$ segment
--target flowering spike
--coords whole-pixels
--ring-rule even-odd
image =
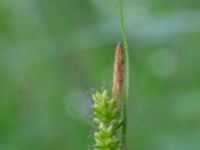
[[[119,124],[120,116],[120,111],[118,107],[116,107],[118,102],[117,101],[115,98],[109,99],[108,92],[109,91],[105,90],[101,93],[99,92],[95,92],[97,93],[93,95],[94,106],[93,104],[93,120],[95,124],[95,131],[94,135],[95,141],[94,150],[119,150],[120,145],[120,141],[118,137],[117,136],[117,128]]]
[[[123,51],[122,46],[120,42],[118,42],[116,46],[115,53],[114,69],[113,74],[113,80],[112,95],[115,98],[119,98],[122,86],[123,80]]]

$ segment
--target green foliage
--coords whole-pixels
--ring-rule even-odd
[[[93,108],[94,115],[93,118],[95,129],[94,135],[95,141],[94,150],[118,150],[120,145],[120,141],[118,137],[117,136],[117,131],[119,123],[120,117],[120,112],[119,105],[117,100],[112,98],[110,99],[108,95],[108,91],[106,90],[105,89],[102,93],[98,92],[96,92],[93,96],[94,103]]]

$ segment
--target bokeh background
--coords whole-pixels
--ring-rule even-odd
[[[120,40],[118,4],[117,0],[0,0],[0,150],[86,150],[91,140],[92,133],[87,119],[91,114],[90,94],[93,89],[99,89],[103,86],[112,87],[112,70],[114,49],[116,42]],[[126,0],[125,12],[127,37],[129,42],[131,66],[130,94],[128,118],[128,150],[200,150],[200,24],[200,0]]]

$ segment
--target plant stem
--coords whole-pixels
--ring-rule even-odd
[[[122,128],[122,150],[125,150],[126,148],[126,144],[127,128],[127,109],[129,94],[129,58],[128,43],[126,37],[125,31],[124,16],[124,0],[119,0],[120,19],[120,27],[122,40],[123,44],[124,52],[124,61],[125,65],[124,74],[124,87],[123,110],[123,118],[124,122]]]

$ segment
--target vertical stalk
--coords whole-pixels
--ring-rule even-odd
[[[120,18],[120,27],[122,40],[124,51],[124,67],[125,65],[124,74],[124,87],[123,92],[124,90],[123,105],[123,118],[124,122],[122,128],[122,150],[124,150],[126,149],[126,145],[127,129],[127,109],[129,94],[129,58],[128,43],[126,37],[125,31],[124,16],[124,0],[119,0],[119,4]]]

